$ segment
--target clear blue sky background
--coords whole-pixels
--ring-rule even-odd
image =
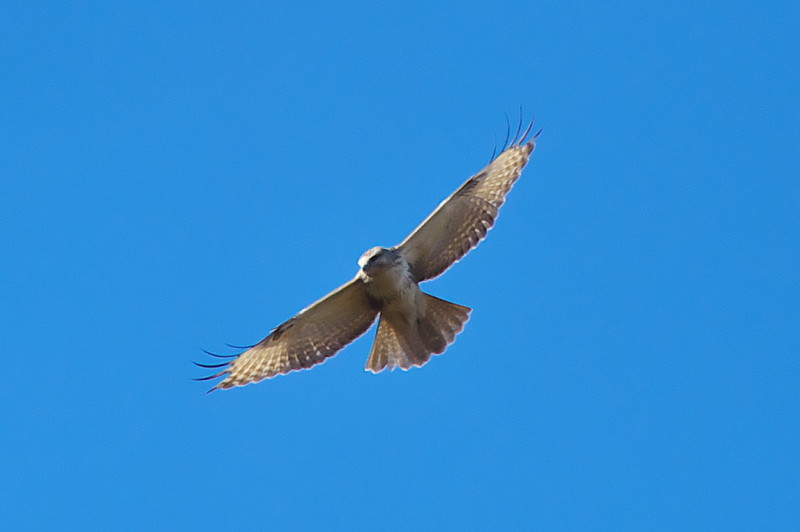
[[[0,518],[7,529],[290,529],[797,530],[800,526],[800,280],[800,104],[800,11],[796,2],[692,2],[372,3],[79,3],[6,2],[0,15],[0,212],[3,368]],[[454,346],[421,370],[373,375],[363,371],[374,330],[320,367],[239,389],[208,395],[191,360],[204,360],[201,348],[226,352],[225,343],[248,344],[355,274],[358,255],[371,246],[396,244],[466,178],[483,167],[521,105],[545,129],[536,152],[487,241],[443,277],[424,286],[434,294],[476,309]]]

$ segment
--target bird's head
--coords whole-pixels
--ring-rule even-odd
[[[358,262],[362,272],[369,277],[373,277],[402,264],[402,258],[395,249],[378,247],[373,247],[364,253],[360,258]]]

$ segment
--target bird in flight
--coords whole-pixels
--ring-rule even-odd
[[[310,368],[323,362],[367,331],[377,318],[378,328],[365,369],[374,373],[398,367],[404,370],[425,365],[433,354],[441,354],[462,330],[470,315],[471,308],[443,300],[422,291],[418,284],[439,276],[480,242],[494,224],[506,196],[527,164],[541,130],[530,137],[533,121],[523,133],[521,123],[509,145],[510,131],[501,153],[484,169],[469,179],[448,198],[399,245],[390,248],[374,247],[365,252],[358,261],[360,268],[355,278],[305,309],[273,330],[266,338],[237,355],[209,355],[231,359],[220,364],[196,364],[202,368],[221,369],[218,373],[197,379],[202,381],[223,378],[210,391],[245,385],[292,371]]]

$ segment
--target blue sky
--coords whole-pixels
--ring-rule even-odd
[[[0,516],[9,529],[291,529],[796,530],[800,527],[800,358],[800,199],[799,8],[792,2],[590,3],[263,3],[9,3],[0,15],[0,226],[3,371]],[[373,375],[363,371],[374,330],[316,369],[209,396],[192,361],[232,344],[255,343],[286,318],[355,275],[359,255],[373,245],[395,245],[465,179],[483,167],[521,105],[544,129],[535,153],[488,239],[446,275],[423,286],[434,295],[475,308],[471,320],[451,349],[420,370]]]

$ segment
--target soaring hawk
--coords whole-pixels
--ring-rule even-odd
[[[525,131],[520,127],[511,143],[483,170],[469,179],[448,198],[399,245],[389,248],[375,247],[365,252],[358,261],[360,268],[355,278],[280,325],[260,342],[237,355],[212,355],[232,359],[220,364],[196,364],[205,368],[222,368],[218,373],[197,380],[223,378],[211,391],[239,386],[320,364],[367,331],[377,318],[379,323],[376,336],[365,369],[374,373],[398,367],[404,370],[426,364],[433,354],[441,354],[462,330],[469,317],[470,308],[443,300],[420,291],[419,283],[438,277],[479,243],[494,224],[506,196],[520,175],[535,147],[535,142],[541,130],[529,138],[533,121]]]

